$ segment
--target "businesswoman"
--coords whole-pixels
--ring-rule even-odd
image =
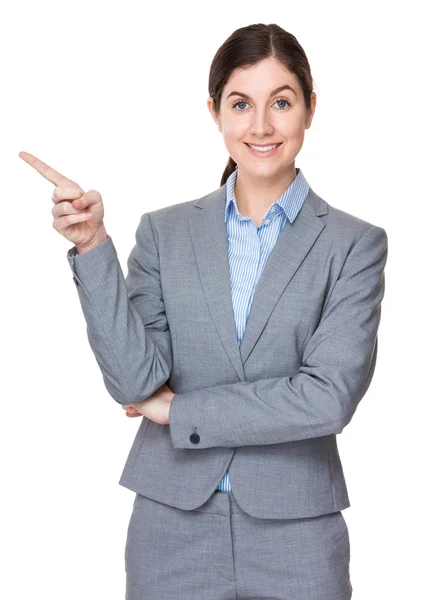
[[[27,152],[19,155],[56,186],[53,195],[54,228],[75,245],[66,253],[87,324],[87,333],[107,389],[129,416],[142,418],[119,483],[136,492],[125,548],[127,600],[245,600],[269,598],[288,600],[349,600],[353,594],[349,573],[350,547],[348,530],[341,511],[350,505],[335,436],[349,423],[374,374],[388,239],[384,229],[336,208],[315,193],[295,162],[317,106],[309,63],[296,37],[276,25],[255,24],[235,30],[218,50],[210,67],[208,107],[230,154],[219,188],[199,199],[183,201],[142,215],[124,279],[113,242],[103,226],[103,202],[97,190],[87,192]]]

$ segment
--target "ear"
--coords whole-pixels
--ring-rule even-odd
[[[312,92],[310,100],[310,108],[308,112],[305,128],[306,129],[310,128],[316,107],[317,99],[316,93]]]
[[[208,97],[207,103],[208,109],[211,114],[211,115],[218,126],[219,131],[221,132],[220,121],[219,117],[216,113],[216,112],[214,108],[214,101],[212,97]]]

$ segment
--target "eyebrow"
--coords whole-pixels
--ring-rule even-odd
[[[273,90],[270,95],[271,96],[278,94],[280,92],[285,89],[291,90],[295,95],[297,95],[295,90],[290,86],[286,84],[285,84]],[[234,95],[236,95],[241,96],[250,100],[251,100],[251,97],[247,94],[236,91],[233,91],[227,96],[226,101],[230,97]]]

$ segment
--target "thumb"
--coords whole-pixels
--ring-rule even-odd
[[[90,190],[83,194],[82,197],[75,201],[78,208],[81,209],[87,208],[93,205],[100,203],[102,200],[101,194],[95,190]]]

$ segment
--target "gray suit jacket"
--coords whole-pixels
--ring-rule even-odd
[[[236,339],[229,275],[227,231],[224,219],[226,184],[208,195],[143,214],[136,232],[136,242],[127,261],[128,273],[125,279],[111,237],[87,253],[77,256],[75,245],[67,253],[87,326],[87,335],[109,394],[120,404],[135,403],[148,397],[165,382],[175,394],[171,407],[169,425],[159,425],[143,416],[118,484],[158,501],[186,510],[198,508],[212,495],[228,467],[234,498],[253,517],[285,519],[310,517],[346,509],[350,504],[335,436],[348,424],[370,384],[375,368],[388,239],[384,229],[329,205],[311,189],[295,221],[282,230],[255,289],[252,305],[241,346]]]

